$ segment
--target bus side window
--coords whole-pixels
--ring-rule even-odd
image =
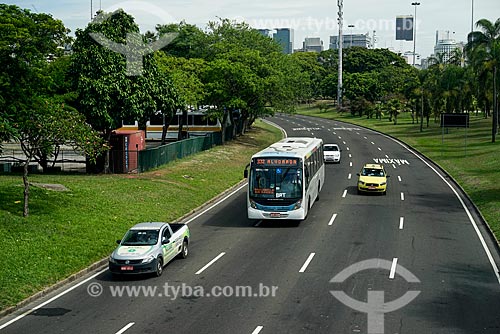
[[[309,169],[307,165],[305,167],[305,174],[304,172],[305,180],[305,185],[306,189],[308,188],[309,184],[309,176],[310,178]]]

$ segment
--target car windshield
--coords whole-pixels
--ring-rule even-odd
[[[363,168],[362,175],[365,176],[369,176],[382,177],[385,175],[383,170],[382,169],[370,168]]]
[[[322,150],[327,151],[338,151],[338,147],[336,146],[324,146],[324,149]]]
[[[265,198],[269,199],[282,198],[302,198],[302,176],[301,169],[297,168],[269,168],[256,168],[252,171],[250,181],[250,196],[254,198]]]
[[[154,245],[158,242],[159,230],[129,230],[123,239],[121,245],[126,246],[149,246]]]

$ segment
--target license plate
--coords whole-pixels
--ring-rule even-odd
[[[122,266],[121,269],[123,271],[131,271],[133,270],[133,266]]]
[[[281,216],[281,214],[279,213],[271,213],[270,216],[272,218],[280,218]]]
[[[369,188],[370,190],[374,190],[377,188],[373,186],[370,186]]]

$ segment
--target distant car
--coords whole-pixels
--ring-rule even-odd
[[[118,246],[109,258],[109,270],[114,274],[126,274],[155,273],[158,277],[162,274],[164,266],[170,261],[177,256],[186,258],[188,254],[188,247],[190,236],[190,232],[187,225],[183,224],[178,224],[158,222],[138,223],[127,231],[122,240],[117,240]]]
[[[324,144],[323,146],[323,150],[324,162],[330,162],[339,163],[341,159],[341,150],[337,144]]]
[[[365,192],[372,192],[386,194],[387,186],[387,178],[389,177],[386,173],[383,165],[377,164],[365,164],[362,169],[361,172],[357,174],[359,176],[357,185],[358,193]]]

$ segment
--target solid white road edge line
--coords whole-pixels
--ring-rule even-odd
[[[204,214],[220,204],[248,185],[248,183],[245,183],[239,187],[235,190],[226,196],[207,208],[198,214],[194,216],[185,222],[183,223],[188,224],[198,218]]]
[[[115,334],[121,334],[123,333],[135,324],[136,323],[132,322],[128,324]]]
[[[0,326],[0,330],[19,320],[23,318],[27,315],[41,308],[71,291],[82,285],[86,283],[107,270],[109,269],[107,268],[98,272],[77,284],[67,289],[55,296],[44,302],[25,312],[15,318]]]
[[[221,252],[217,257],[212,260],[202,268],[195,273],[195,275],[199,275],[200,274],[209,267],[213,264],[219,259],[226,254],[224,253],[226,252]]]
[[[393,258],[392,264],[390,272],[389,279],[394,279],[395,277],[396,269],[398,258]]]
[[[311,253],[304,264],[303,265],[299,271],[301,273],[305,272],[305,271],[315,255],[315,253]]]
[[[462,198],[449,181],[445,179],[443,175],[442,175],[432,166],[419,155],[404,144],[397,140],[384,134],[380,133],[383,136],[395,142],[407,150],[419,159],[439,176],[442,180],[452,191],[458,199],[466,213],[478,237],[490,263],[492,267],[494,273],[497,278],[499,285],[500,283],[500,275],[498,267],[494,260],[490,250],[489,249],[484,238],[481,233],[477,224]],[[376,131],[370,130],[374,132]]]
[[[333,225],[333,223],[337,216],[337,213],[333,214],[333,215],[328,224],[329,226]]]

